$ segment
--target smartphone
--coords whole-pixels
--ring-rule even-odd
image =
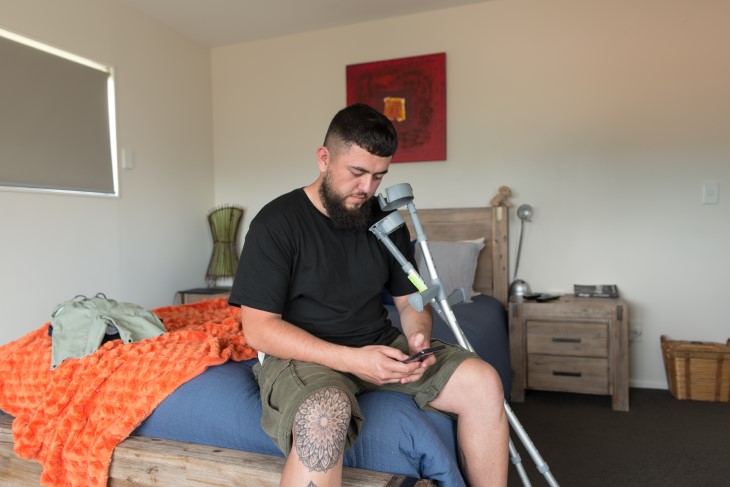
[[[437,351],[445,349],[445,345],[439,345],[434,347],[424,349],[411,356],[404,360],[403,359],[403,363],[410,363],[416,361],[423,361],[432,355]]]

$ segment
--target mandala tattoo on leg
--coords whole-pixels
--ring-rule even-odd
[[[351,414],[351,405],[347,394],[339,388],[331,387],[319,391],[308,397],[300,407],[294,418],[294,441],[297,452],[303,464],[311,471],[326,472],[335,466],[344,450],[346,436]]]

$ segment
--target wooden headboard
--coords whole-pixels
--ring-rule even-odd
[[[426,235],[429,241],[455,241],[485,238],[485,247],[479,256],[474,285],[476,291],[495,297],[507,307],[509,282],[509,261],[508,256],[509,242],[508,209],[504,207],[476,207],[474,208],[417,209],[417,214]],[[413,239],[416,235],[407,211],[401,210]]]

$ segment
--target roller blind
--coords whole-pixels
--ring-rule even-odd
[[[111,69],[77,62],[6,37],[0,31],[0,186],[93,193],[117,194],[116,171],[113,152],[114,136],[110,115],[113,111]]]

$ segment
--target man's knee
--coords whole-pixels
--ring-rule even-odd
[[[491,392],[498,395],[498,396],[503,397],[504,393],[503,385],[499,374],[495,368],[485,362],[486,368],[484,373],[485,377],[485,381]]]
[[[480,359],[470,359],[464,363],[469,365],[464,368],[465,376],[461,379],[468,385],[467,390],[480,396],[478,399],[494,405],[501,406],[504,400],[504,391],[501,379],[496,369],[486,362]]]
[[[349,426],[351,418],[352,405],[346,392],[336,387],[328,387],[317,391],[305,399],[296,412],[292,429],[293,435],[293,446],[303,464],[311,471],[327,472],[337,464],[344,451]]]

